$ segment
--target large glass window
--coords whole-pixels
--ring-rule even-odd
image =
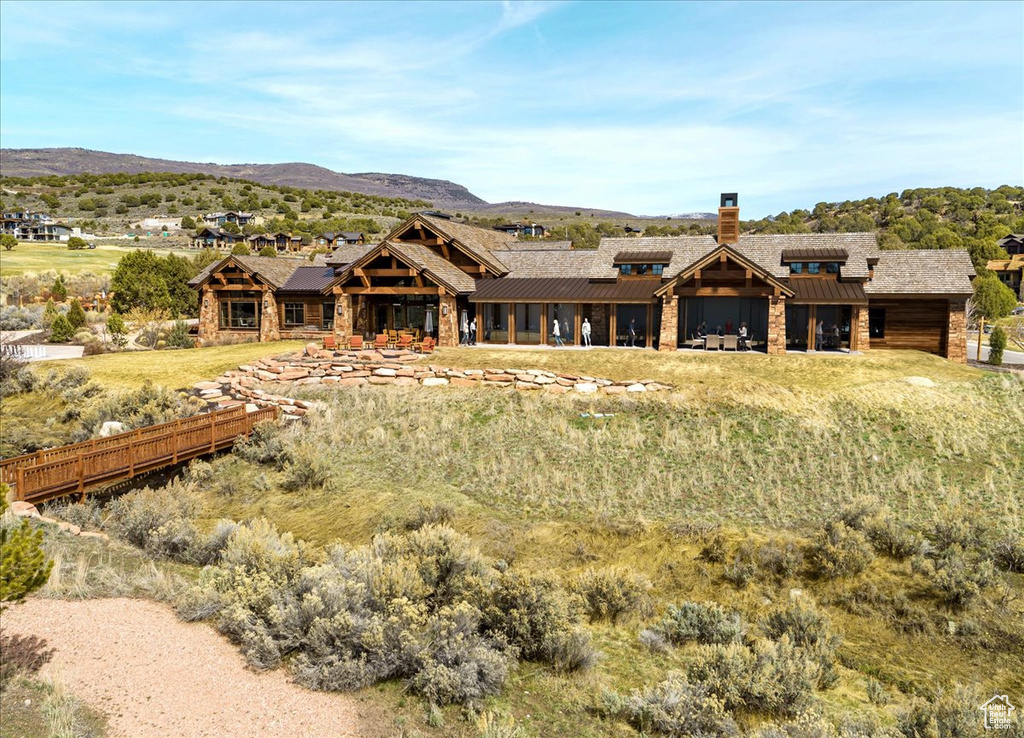
[[[220,325],[221,329],[244,330],[252,330],[259,329],[257,315],[258,303],[253,300],[220,300]]]
[[[801,274],[803,271],[803,264],[798,262],[790,263],[790,274]]]
[[[335,302],[323,302],[321,305],[321,326],[323,330],[328,331],[333,330],[334,322]]]
[[[633,274],[633,265],[629,264],[620,264],[619,269],[620,275],[624,276],[628,276]]]
[[[808,274],[820,274],[820,263],[816,262],[810,262],[806,264]]]
[[[885,338],[885,316],[886,312],[884,308],[873,308],[869,310],[869,334],[870,338]]]
[[[483,340],[487,342],[500,343],[507,343],[509,339],[508,329],[509,309],[507,303],[487,304],[482,305],[484,336]]]
[[[540,320],[541,316],[541,303],[518,303],[515,307],[515,326],[516,330],[515,341],[520,344],[540,344],[541,330]]]
[[[617,335],[616,346],[637,346],[642,347],[646,345],[646,338],[648,329],[647,322],[647,305],[616,305],[616,331]]]
[[[301,326],[305,324],[305,307],[304,303],[299,302],[295,303],[284,303],[284,326]]]
[[[548,304],[547,313],[549,323],[547,327],[549,345],[555,345],[554,330],[554,321],[558,321],[560,336],[563,343],[568,344],[573,342],[575,327],[575,304],[570,303],[558,304]]]

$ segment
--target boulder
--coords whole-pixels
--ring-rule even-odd
[[[385,367],[381,367],[374,370],[373,375],[377,377],[393,377],[397,376],[397,369]]]
[[[40,514],[35,506],[30,503],[22,501],[15,501],[11,503],[10,508],[12,514],[18,517],[30,517],[39,518]]]
[[[606,394],[613,395],[626,394],[626,388],[622,386],[618,385],[609,385],[603,387],[603,392]]]
[[[305,350],[305,354],[308,356],[314,357],[318,356],[320,350],[317,344],[311,342],[306,344]]]
[[[338,385],[343,386],[361,386],[367,384],[368,380],[362,376],[346,376],[348,377],[343,377],[338,380]]]
[[[644,384],[640,383],[635,383],[626,387],[626,391],[630,393],[639,392],[646,392],[647,388]]]
[[[470,387],[477,387],[481,384],[479,380],[462,377],[453,377],[449,380],[452,386]]]
[[[440,386],[449,384],[449,379],[442,377],[426,377],[422,379],[421,384],[424,386]]]
[[[598,392],[598,385],[594,382],[580,382],[575,384],[573,388],[575,392],[582,394],[592,394]]]
[[[125,432],[125,427],[123,423],[118,421],[107,421],[102,424],[99,433],[99,437],[106,437],[120,433]]]

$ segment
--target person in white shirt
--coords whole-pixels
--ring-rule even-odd
[[[584,318],[581,329],[581,333],[583,340],[584,345],[588,347],[592,346],[591,341],[591,325],[588,319]]]
[[[560,325],[556,317],[553,321],[553,326],[552,333],[554,337],[556,346],[564,346],[564,343],[561,337],[560,329]]]

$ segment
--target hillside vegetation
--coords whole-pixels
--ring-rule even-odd
[[[143,173],[127,174],[44,176],[24,179],[11,177],[0,178],[4,192],[0,205],[4,211],[14,209],[46,212],[56,219],[90,230],[111,234],[147,231],[138,225],[143,219],[153,217],[180,217],[185,230],[202,227],[202,215],[214,211],[241,210],[262,216],[264,222],[249,229],[252,233],[284,230],[311,237],[323,231],[354,230],[375,234],[388,228],[413,210],[431,206],[427,201],[369,195],[346,191],[310,190],[278,185],[264,185],[246,180],[200,174]]]

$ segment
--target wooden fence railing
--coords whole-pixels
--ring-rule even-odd
[[[276,406],[248,413],[242,405],[210,413],[194,416],[85,442],[51,449],[0,461],[0,480],[14,487],[14,499],[35,503],[77,492],[82,494],[87,488],[133,477],[142,473],[231,447],[239,436],[248,436],[257,422],[278,417]]]

